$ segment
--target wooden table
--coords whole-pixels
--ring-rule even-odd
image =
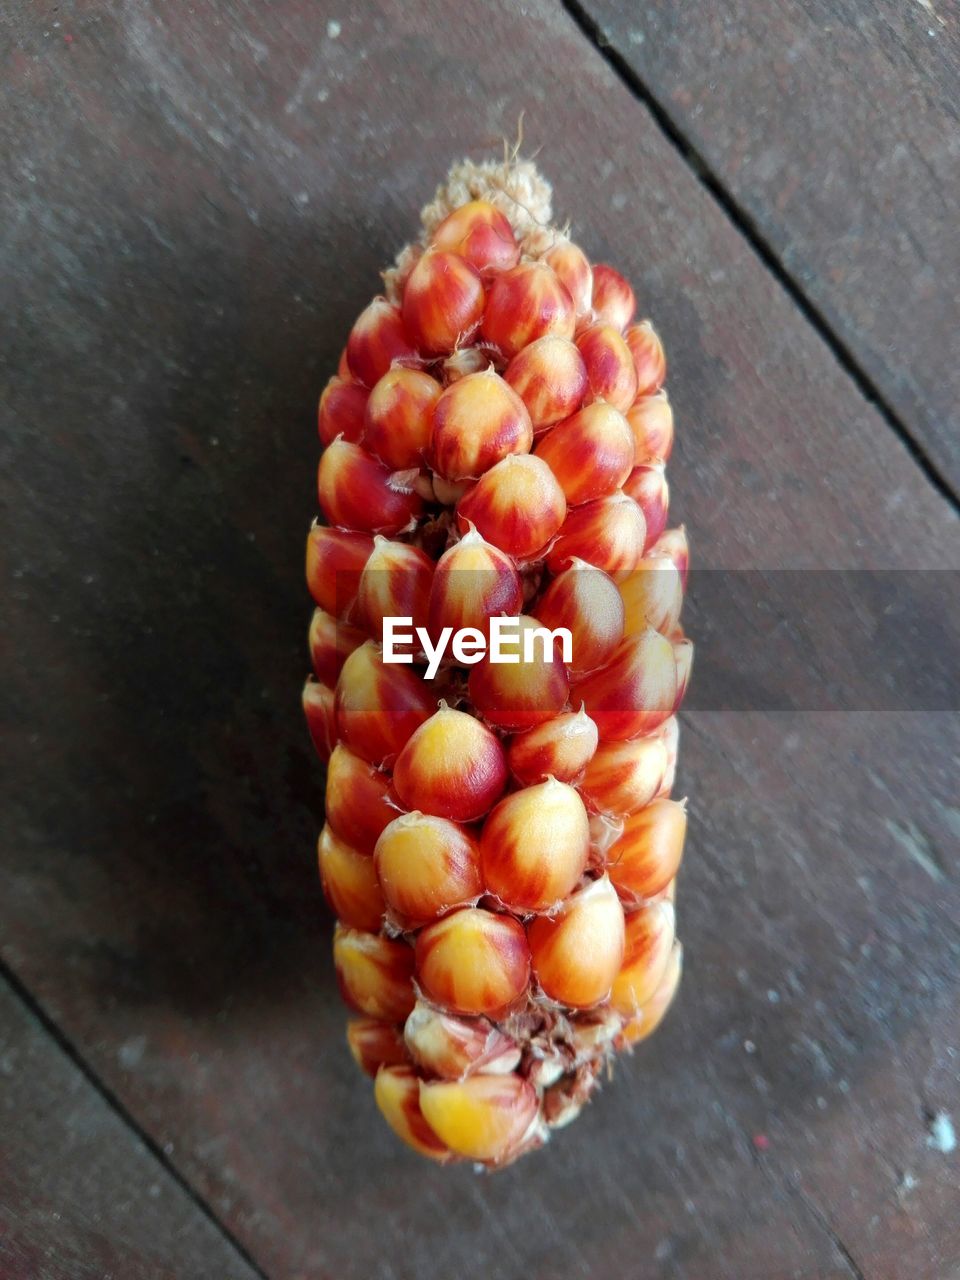
[[[955,711],[688,711],[682,777],[693,819],[680,900],[688,963],[682,997],[661,1033],[619,1069],[592,1108],[545,1151],[492,1178],[426,1166],[392,1139],[347,1055],[313,853],[323,787],[298,715],[308,606],[301,571],[303,533],[314,509],[315,401],[351,322],[452,158],[488,155],[519,118],[584,246],[628,273],[667,341],[679,435],[671,487],[701,567],[955,569],[960,565],[957,320],[957,11],[944,2],[631,4],[627,0],[419,1],[152,4],[33,0],[2,17],[1,210],[6,573],[0,1024],[0,1272],[5,1278],[192,1277],[759,1280],[951,1280],[960,1275],[960,1163],[945,1116],[960,1126],[959,721]]]

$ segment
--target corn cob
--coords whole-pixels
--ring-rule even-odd
[[[336,923],[333,961],[344,998],[359,1016],[348,1025],[348,1043],[388,1123],[415,1151],[442,1163],[468,1159],[490,1168],[509,1164],[577,1115],[613,1055],[650,1035],[666,1012],[680,979],[681,951],[675,936],[674,888],[686,827],[685,804],[670,798],[676,765],[677,712],[690,672],[692,646],[679,627],[688,556],[684,531],[666,528],[669,497],[664,471],[674,440],[663,347],[649,320],[636,323],[634,290],[614,268],[595,264],[550,221],[550,189],[531,163],[458,164],[422,215],[423,233],[384,275],[385,289],[360,315],[319,405],[321,524],[308,533],[306,579],[317,606],[308,634],[313,671],[302,698],[313,743],[327,764],[326,822],[319,840],[320,874]],[[386,661],[384,619],[406,617],[435,641],[444,628],[474,628],[482,642],[502,616],[518,619],[519,634],[565,627],[573,644],[566,656],[554,645],[512,666],[449,651],[428,679],[426,649],[414,647],[407,666]]]

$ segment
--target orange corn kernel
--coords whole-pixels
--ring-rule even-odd
[[[395,763],[393,779],[397,794],[407,808],[460,822],[475,822],[489,810],[502,793],[508,777],[504,752],[498,739],[481,721],[463,712],[454,710],[441,703],[440,709],[413,734]]]
[[[505,630],[500,645],[503,655],[517,658],[515,662],[494,662],[486,656],[472,669],[468,683],[469,695],[475,707],[488,722],[499,728],[518,730],[531,727],[557,715],[566,704],[569,686],[566,669],[556,646],[536,619],[522,615],[509,621],[516,624],[516,629]],[[529,648],[531,660],[525,660]]]
[[[549,466],[538,457],[531,455],[507,456],[489,470],[461,498],[457,507],[458,526],[465,534],[472,523],[484,539],[513,557],[521,559],[534,558],[550,541],[561,527],[567,511],[565,496]]]
[[[626,742],[610,742],[601,744],[588,765],[578,788],[589,810],[614,817],[625,816],[649,804],[658,794],[667,770],[667,746],[661,737],[655,736]]]
[[[633,433],[635,444],[635,460],[638,465],[650,461],[667,462],[672,451],[674,439],[674,416],[666,391],[662,390],[654,394],[638,397],[625,415]]]
[[[302,704],[312,742],[321,760],[328,761],[337,741],[337,733],[335,707],[335,693],[332,688],[310,677],[305,683],[302,696]]]
[[[432,411],[443,389],[436,380],[420,370],[398,367],[388,371],[373,387],[366,402],[363,441],[366,448],[375,454],[393,471],[420,467],[429,448],[432,432]]]
[[[667,555],[650,554],[630,573],[624,576],[618,585],[625,609],[625,626],[628,634],[636,634],[648,626],[668,636],[676,629],[683,603],[683,584],[675,564]]]
[[[335,834],[329,824],[325,824],[318,841],[318,856],[322,887],[331,909],[344,924],[354,929],[375,933],[380,929],[386,906],[372,858],[353,849]]]
[[[581,405],[588,390],[587,370],[579,350],[571,340],[555,335],[548,335],[523,348],[510,362],[502,376],[522,399],[529,413],[535,433],[541,431],[572,415]]]
[[[318,409],[318,433],[323,444],[328,445],[339,436],[351,442],[358,442],[363,434],[365,411],[369,394],[368,390],[356,383],[335,376],[330,379],[320,397]]]
[[[545,261],[554,271],[567,290],[573,302],[578,317],[588,315],[592,309],[593,269],[586,255],[581,248],[569,241],[561,241],[545,255]]]
[[[358,1066],[368,1075],[375,1077],[380,1067],[409,1064],[409,1056],[402,1036],[395,1026],[372,1018],[357,1018],[349,1021],[347,1027],[347,1039],[350,1052]]]
[[[512,558],[482,538],[478,532],[471,530],[456,544],[444,553],[436,565],[429,599],[428,624],[430,635],[436,640],[444,628],[449,627],[455,632],[473,627],[486,635],[489,618],[503,615],[516,616],[521,612],[523,601],[522,581]]]
[[[381,296],[372,300],[357,319],[349,336],[346,351],[347,362],[353,377],[366,386],[371,388],[395,363],[417,363],[417,353],[408,335],[399,309]]]
[[[610,405],[598,402],[585,407],[541,437],[536,448],[536,455],[549,465],[565,495],[569,505],[575,506],[615,492],[630,474],[633,467],[634,447],[633,437],[623,415]]]
[[[362,570],[373,548],[373,539],[368,534],[334,529],[316,524],[309,531],[306,548],[306,577],[309,590],[317,604],[329,614],[342,619],[350,616],[355,602]]]
[[[609,497],[593,500],[569,512],[546,562],[551,573],[557,573],[568,565],[573,558],[579,558],[606,572],[611,573],[632,569],[642,558],[646,535],[645,521],[640,507],[624,494],[618,493]]]
[[[434,231],[430,240],[430,247],[458,254],[480,273],[508,270],[516,265],[520,256],[520,249],[509,221],[503,213],[490,203],[478,200],[463,205],[453,211]]]
[[[522,789],[501,800],[489,815],[481,835],[481,858],[484,881],[489,892],[497,896],[504,905],[515,911],[549,911],[573,890],[585,870],[590,848],[589,820],[582,801],[574,788],[552,778],[543,783]]]
[[[676,994],[682,974],[682,948],[679,942],[675,942],[669,958],[666,970],[655,993],[636,1015],[623,1027],[622,1038],[625,1045],[635,1045],[650,1036],[659,1027],[670,1007]]]
[[[630,323],[635,313],[636,303],[634,291],[626,279],[611,266],[604,264],[596,264],[593,269],[592,306],[598,320],[622,332]]]
[[[582,708],[579,712],[565,713],[514,737],[510,742],[507,754],[507,763],[514,777],[525,786],[543,782],[550,776],[561,782],[572,783],[583,773],[597,749],[598,733],[596,726]]]
[[[365,639],[363,632],[345,623],[318,607],[314,610],[309,629],[308,642],[314,674],[321,683],[333,686],[346,659]]]
[[[688,639],[684,638],[674,642],[674,650],[677,666],[677,692],[674,712],[678,709],[685,695],[691,674],[694,654],[694,644]]]
[[[471,337],[480,322],[484,308],[484,289],[479,273],[463,258],[457,254],[431,249],[420,258],[407,280],[403,295],[403,319],[407,329],[421,351],[430,356],[445,356]]]
[[[389,800],[389,779],[340,743],[333,750],[328,764],[325,806],[327,820],[335,832],[351,847],[364,854],[371,854],[382,831],[397,814],[397,809]]]
[[[636,396],[649,396],[659,391],[666,377],[666,358],[661,341],[649,320],[645,320],[628,328],[623,336],[631,353],[637,378]]]
[[[682,857],[687,821],[685,805],[669,799],[656,799],[643,809],[627,818],[622,835],[609,849],[607,855],[607,868],[610,878],[625,903],[642,903],[660,893],[677,873]]]
[[[423,928],[416,941],[416,976],[419,985],[429,1000],[457,1014],[493,1016],[504,1013],[525,993],[529,979],[530,955],[523,927],[511,917],[475,907],[464,907]]]
[[[672,952],[675,934],[675,911],[672,902],[662,899],[643,907],[627,917],[623,962],[609,995],[612,1006],[625,1017],[633,1017],[653,997],[664,977]]]
[[[336,440],[323,452],[318,469],[318,491],[320,507],[331,524],[367,531],[394,534],[409,526],[422,511],[422,499],[404,478],[406,473],[393,473],[381,462],[359,446],[343,440]]]
[[[535,607],[535,615],[538,621],[552,630],[562,627],[570,631],[572,642],[572,661],[568,664],[571,672],[578,676],[598,668],[610,658],[624,635],[624,605],[618,587],[607,574],[580,559],[574,559],[551,583]]]
[[[432,456],[435,468],[446,479],[452,481],[477,478],[508,454],[528,454],[533,440],[532,425],[526,407],[517,393],[491,368],[459,379],[446,389],[439,398],[433,416]]]
[[[624,915],[618,896],[607,877],[603,876],[571,896],[554,917],[541,916],[534,918],[527,927],[533,970],[542,990],[550,999],[575,1008],[590,1008],[606,998],[620,970],[624,953]]]
[[[677,678],[676,662],[670,641],[651,628],[635,634],[628,633],[607,664],[589,675],[576,686],[575,696],[583,700],[588,712],[598,725],[601,741],[621,741],[651,733],[672,714],[676,698]]]
[[[651,549],[652,555],[667,555],[672,559],[678,570],[684,590],[686,589],[689,567],[689,549],[684,525],[678,528],[670,529],[663,533]]]
[[[665,775],[657,794],[657,798],[670,795],[674,786],[678,759],[679,725],[676,715],[672,715],[657,732],[656,737],[663,742],[666,752],[666,768]]]
[[[345,1001],[366,1015],[395,1023],[401,1023],[415,1006],[415,996],[412,983],[414,963],[414,950],[404,942],[391,940],[375,933],[353,929],[337,923],[334,933],[333,954],[338,983]]]
[[[637,395],[637,377],[630,349],[618,329],[609,324],[596,324],[577,337],[577,346],[584,360],[589,384],[588,399],[601,400],[624,413],[629,409]]]
[[[364,566],[358,585],[356,615],[377,642],[383,641],[383,623],[385,617],[411,617],[413,627],[426,625],[434,564],[423,551],[411,545],[377,536],[371,553]]]
[[[447,1163],[455,1158],[452,1153],[436,1135],[422,1113],[420,1103],[420,1079],[410,1065],[383,1065],[377,1073],[374,1088],[376,1103],[387,1122],[400,1139],[420,1154],[442,1163]]]
[[[405,1022],[404,1039],[408,1053],[425,1072],[447,1079],[461,1079],[474,1073],[501,1074],[513,1071],[520,1062],[521,1052],[516,1042],[485,1019],[475,1018],[468,1019],[452,1017],[419,1001]]]
[[[534,1088],[518,1075],[474,1075],[462,1081],[420,1081],[420,1107],[431,1128],[452,1151],[469,1159],[496,1164],[508,1159],[519,1146],[537,1117],[539,1104]]]
[[[654,544],[666,527],[669,507],[669,488],[663,463],[645,463],[635,468],[623,484],[623,489],[640,507],[644,514],[647,529],[646,550]]]
[[[415,730],[431,716],[436,707],[436,698],[425,683],[408,666],[384,663],[379,645],[368,640],[351,654],[343,666],[336,688],[336,710],[339,733],[349,748],[364,760],[376,765],[393,760]]]
[[[484,340],[494,345],[509,359],[538,338],[551,334],[569,339],[573,337],[575,325],[575,308],[570,295],[551,267],[544,262],[526,262],[499,276],[494,281],[487,298],[481,329]]]
[[[416,811],[398,816],[383,831],[375,847],[373,860],[386,901],[406,928],[415,928],[432,920],[449,908],[475,903],[483,892],[478,845],[467,830],[448,820]]]

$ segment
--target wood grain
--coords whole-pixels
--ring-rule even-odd
[[[622,57],[750,222],[956,495],[960,492],[960,376],[955,355],[960,322],[960,241],[954,231],[960,196],[958,81],[960,70],[960,16],[955,5],[934,1],[837,4],[832,0],[728,0],[702,5],[660,3],[640,6],[627,0],[576,0],[576,6],[598,25],[601,40]]]
[[[309,605],[301,578],[302,539],[314,509],[315,399],[352,321],[450,159],[514,132],[518,113],[588,251],[627,270],[667,340],[680,435],[671,486],[700,563],[724,567],[954,567],[960,563],[958,520],[635,101],[558,6],[369,3],[357,11],[296,1],[167,9],[137,1],[23,9],[6,73],[0,127],[19,176],[0,218],[17,325],[0,343],[12,412],[2,484],[10,505],[9,699],[3,805],[10,875],[0,902],[0,951],[89,1061],[268,1273],[286,1277],[601,1277],[648,1274],[703,1280],[889,1276],[901,1257],[919,1280],[939,1280],[960,1257],[955,1162],[928,1147],[924,1107],[960,1113],[951,1030],[956,1018],[956,716],[689,716],[682,777],[695,813],[680,908],[689,969],[677,1014],[551,1149],[492,1179],[425,1167],[390,1136],[346,1053],[313,854],[323,784],[298,717]]]

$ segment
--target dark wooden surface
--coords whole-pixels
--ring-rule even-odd
[[[955,493],[960,485],[960,369],[956,357],[960,320],[960,242],[954,227],[960,200],[960,95],[960,11],[953,0],[878,0],[840,4],[832,0],[714,0],[710,3],[637,3],[633,0],[571,0],[598,27],[598,37],[625,61],[730,197],[891,411]]]
[[[958,517],[650,116],[557,5],[365,4],[360,12],[296,1],[168,8],[131,4],[34,5],[9,18],[0,147],[13,157],[2,217],[8,305],[0,350],[9,416],[4,473],[9,571],[0,957],[185,1182],[270,1277],[675,1277],[685,1280],[952,1278],[960,1272],[958,1158],[928,1144],[932,1114],[959,1114],[957,715],[947,714],[698,714],[685,717],[682,778],[693,816],[679,912],[688,965],[681,1001],[660,1034],[626,1063],[590,1110],[545,1151],[490,1179],[426,1166],[392,1139],[347,1054],[312,852],[323,784],[298,717],[308,603],[300,576],[304,530],[314,510],[315,400],[351,322],[450,160],[513,133],[518,115],[586,249],[629,273],[667,342],[680,440],[671,474],[676,513],[689,525],[697,564],[724,567],[958,567]],[[44,1242],[69,1260],[74,1236],[51,1221]],[[29,1240],[29,1224],[15,1218],[8,1238]]]

